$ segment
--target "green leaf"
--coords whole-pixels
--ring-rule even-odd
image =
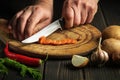
[[[8,74],[8,70],[1,62],[0,64],[0,73],[4,74]]]
[[[21,70],[20,73],[20,74],[23,78],[25,76],[27,72],[36,80],[41,80],[42,78],[40,71],[36,69],[28,67],[27,66],[16,61],[8,58],[4,58],[4,61],[6,65],[10,66],[19,70]]]
[[[23,78],[25,76],[27,71],[27,67],[23,65],[22,65],[20,73]]]
[[[42,76],[39,70],[31,68],[28,68],[28,71],[32,76],[35,80],[41,80],[42,78]]]

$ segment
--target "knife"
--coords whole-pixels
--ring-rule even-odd
[[[37,42],[38,41],[40,37],[44,36],[47,37],[48,36],[60,28],[62,31],[62,29],[61,25],[62,27],[65,23],[63,18],[61,18],[57,20],[47,26],[33,35],[29,37],[22,41],[22,43],[30,43]]]

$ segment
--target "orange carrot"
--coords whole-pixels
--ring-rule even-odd
[[[67,39],[59,40],[55,40],[47,39],[47,38],[43,36],[43,37],[40,38],[39,41],[40,44],[49,44],[56,45],[69,44],[73,44],[77,42],[77,40],[73,39]]]

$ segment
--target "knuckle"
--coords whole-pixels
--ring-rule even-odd
[[[79,4],[83,6],[87,6],[88,2],[85,1],[87,0],[80,0]]]
[[[26,21],[30,24],[35,20],[32,18],[30,18]]]
[[[25,17],[24,16],[20,16],[19,19],[19,21],[25,21]]]
[[[81,0],[74,0],[74,4],[79,5],[80,1]]]
[[[94,10],[95,9],[95,5],[91,4],[86,4],[86,7],[91,10]]]
[[[37,10],[41,7],[36,6],[35,8],[34,6],[34,10]]]
[[[87,6],[85,7],[91,7],[91,4],[89,3],[84,4]]]
[[[70,5],[70,0],[65,0],[64,4],[66,5]]]

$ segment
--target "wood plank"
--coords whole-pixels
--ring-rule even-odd
[[[3,80],[4,76],[3,74],[0,74],[0,80]]]
[[[110,66],[99,67],[95,67],[91,66],[87,68],[85,68],[85,74],[84,72],[86,79],[87,80],[120,80],[120,68],[115,66],[112,66],[108,65]]]
[[[71,61],[69,60],[49,60],[48,62],[47,60],[45,71],[45,75],[44,73],[45,77],[45,80],[83,80],[83,74],[81,73],[83,73],[82,69],[78,69],[74,68],[71,64]]]

